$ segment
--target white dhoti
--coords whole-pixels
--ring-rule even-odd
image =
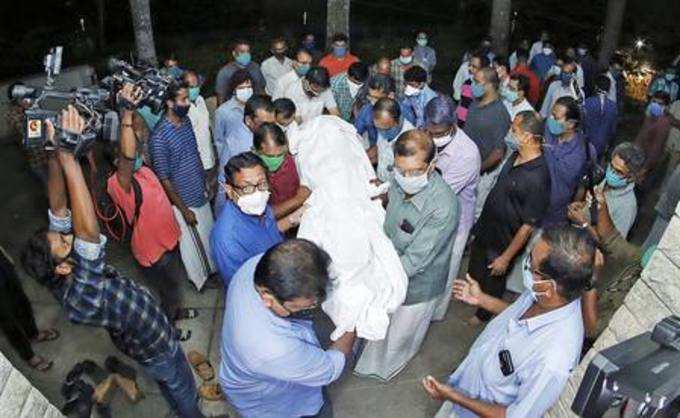
[[[411,305],[401,305],[390,317],[390,322],[386,336],[383,340],[367,342],[354,370],[357,375],[376,378],[386,381],[391,379],[402,370],[418,351],[424,339],[436,307],[439,297],[428,301]]]
[[[179,209],[173,206],[173,210],[181,231],[180,242],[179,246],[181,257],[189,278],[192,283],[196,286],[197,290],[201,290],[209,275],[216,271],[212,259],[209,238],[214,223],[210,204],[208,203],[198,208],[192,207],[190,209],[195,215],[198,223],[193,227],[189,227],[185,221]]]
[[[523,262],[525,257],[528,256],[534,246],[539,239],[542,233],[542,229],[535,229],[532,235],[525,246],[524,251],[516,257],[509,274],[507,275],[506,284],[506,290],[516,293],[523,293],[525,289],[523,282]]]
[[[453,403],[449,401],[445,401],[442,405],[441,407],[436,414],[434,418],[457,418],[458,416],[454,410],[453,409],[454,405]]]
[[[479,217],[483,209],[486,200],[491,190],[495,184],[502,168],[504,164],[502,161],[494,170],[481,175],[477,186],[477,190],[475,212],[475,222]]]
[[[456,278],[458,274],[463,256],[465,250],[471,227],[469,227],[462,231],[459,229],[456,236],[452,250],[452,252],[448,277],[444,292],[438,299],[432,319],[434,321],[439,321],[443,320],[447,312],[451,299],[453,282]]]

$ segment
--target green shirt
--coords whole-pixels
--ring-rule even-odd
[[[385,233],[391,240],[400,258],[403,267],[409,279],[408,289],[404,305],[410,305],[431,300],[441,295],[445,287],[449,270],[451,253],[459,218],[459,205],[457,196],[437,172],[432,172],[427,187],[415,195],[407,197],[397,183],[393,182],[388,195],[389,199],[384,227]]]

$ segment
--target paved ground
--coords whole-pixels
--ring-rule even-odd
[[[348,373],[338,382],[332,386],[330,391],[336,417],[402,417],[406,418],[431,417],[437,409],[437,403],[429,401],[420,387],[420,379],[428,373],[444,379],[465,354],[477,331],[464,325],[460,319],[467,309],[459,305],[450,311],[446,320],[432,326],[422,350],[406,369],[393,381],[387,384],[368,379],[360,379]],[[59,340],[35,346],[37,353],[56,361],[53,369],[44,374],[28,368],[10,347],[4,335],[0,335],[0,349],[23,374],[59,408],[64,402],[59,392],[61,383],[74,364],[85,359],[91,359],[102,365],[107,356],[116,355],[130,363],[111,343],[106,331],[71,324],[66,321],[55,299],[19,268],[25,290],[32,302],[39,327],[57,327],[62,335]],[[45,223],[46,202],[39,182],[30,175],[19,151],[13,143],[0,143],[0,154],[5,157],[0,170],[6,179],[0,193],[0,231],[4,231],[0,238],[0,242],[17,261],[21,245],[36,227]],[[185,305],[198,308],[200,312],[199,318],[182,322],[181,327],[192,329],[193,337],[183,345],[185,351],[196,349],[209,355],[213,365],[219,365],[219,344],[224,302],[222,290],[208,288],[199,294],[186,282],[183,289]],[[146,398],[133,406],[119,392],[112,400],[113,417],[164,417],[168,409],[155,383],[142,374],[138,382]],[[108,247],[110,262],[130,277],[143,281],[135,264],[125,247],[112,242]],[[226,403],[206,402],[202,406],[207,416],[231,411]]]

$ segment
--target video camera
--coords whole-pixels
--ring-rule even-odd
[[[666,418],[675,418],[680,416],[680,317],[670,316],[659,322],[651,333],[647,332],[603,350],[595,356],[587,368],[571,408],[573,412],[584,418],[600,418],[612,408],[625,408],[625,417]]]
[[[109,69],[113,73],[102,80],[102,84],[111,90],[117,92],[127,83],[131,84],[140,89],[141,95],[141,99],[139,106],[148,106],[155,115],[160,112],[163,107],[165,94],[170,84],[177,81],[172,76],[165,74],[158,69],[148,65],[132,65],[122,60],[112,58],[109,62]]]

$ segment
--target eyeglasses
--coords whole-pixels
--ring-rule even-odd
[[[247,195],[254,193],[256,190],[263,191],[269,191],[269,185],[267,181],[263,181],[255,185],[248,184],[244,186],[240,187],[235,185],[231,185],[233,189],[237,190],[237,194],[242,195],[240,196]],[[220,181],[220,185],[226,190],[226,183]]]
[[[552,278],[548,275],[544,273],[537,269],[533,269],[532,266],[533,265],[531,251],[525,259],[525,262],[524,269],[530,271],[531,273],[540,277],[544,280],[552,280]]]

